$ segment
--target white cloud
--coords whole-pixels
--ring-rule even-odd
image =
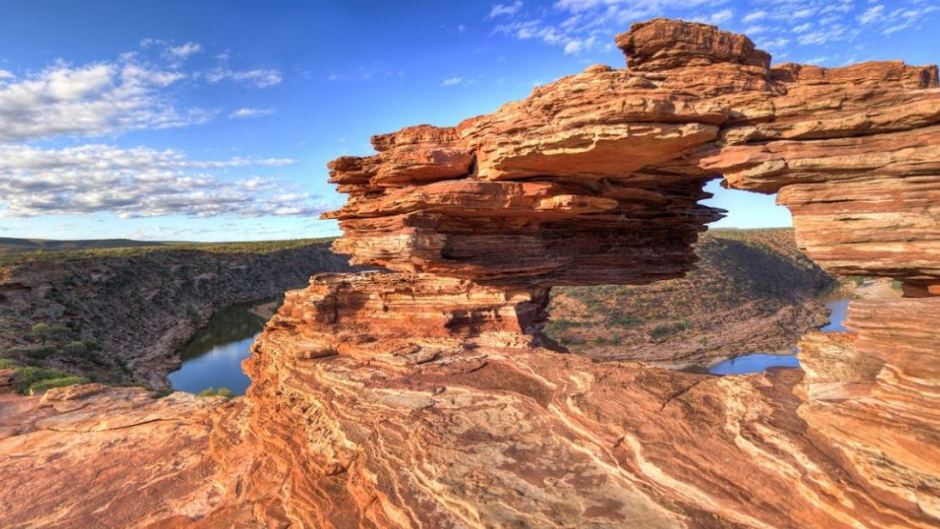
[[[187,42],[181,45],[167,48],[165,52],[168,56],[174,59],[183,60],[194,54],[201,52],[203,49],[200,43]]]
[[[922,22],[926,19],[928,14],[932,13],[940,9],[937,5],[929,5],[922,8],[895,9],[879,20],[884,27],[882,33],[886,35],[890,35],[894,33],[914,26]]]
[[[810,7],[809,8],[799,9],[791,13],[791,17],[795,19],[806,18],[811,16],[816,13],[817,9]]]
[[[789,39],[782,37],[777,37],[779,38],[768,40],[762,41],[757,44],[758,48],[772,51],[779,50],[783,48],[789,44]]]
[[[717,24],[730,20],[733,16],[733,9],[725,9],[710,15],[709,19],[712,23]]]
[[[767,14],[765,11],[759,11],[761,10],[749,13],[742,18],[743,23],[749,23],[758,21],[762,19],[766,18]]]
[[[465,82],[463,77],[456,76],[454,77],[447,78],[442,81],[442,86],[446,87],[459,85]]]
[[[238,217],[316,215],[325,208],[308,194],[286,192],[283,185],[259,176],[238,180],[222,179],[220,173],[233,168],[258,167],[276,167],[291,164],[294,160],[277,158],[262,159],[238,157],[222,160],[194,160],[179,152],[141,147],[126,149],[104,145],[88,145],[58,149],[45,149],[19,145],[0,146],[0,216],[21,217],[108,212],[123,218],[180,215],[195,217],[224,216]]]
[[[692,19],[713,24],[730,25],[738,18],[752,35],[759,35],[773,42],[795,33],[788,43],[796,53],[799,46],[826,46],[836,43],[857,43],[865,30],[890,35],[903,30],[920,30],[935,22],[933,13],[940,12],[940,5],[934,0],[898,0],[894,2],[878,0],[752,0],[745,4],[751,7],[745,12],[726,0],[555,0],[550,8],[521,10],[513,15],[511,20],[496,20],[492,31],[522,40],[538,40],[548,45],[558,47],[563,53],[574,54],[584,50],[583,41],[594,36],[599,43],[609,43],[613,35],[627,30],[631,23],[661,17]],[[595,46],[593,50],[608,50],[606,46]],[[689,17],[697,11],[699,16]]]
[[[564,53],[567,55],[577,55],[584,51],[592,48],[596,43],[596,36],[591,36],[585,39],[572,39],[565,43],[564,48]]]
[[[0,69],[0,80],[2,80],[11,79],[17,77],[12,72],[2,69]]]
[[[140,40],[139,44],[141,48],[148,48],[165,45],[167,43],[163,39],[151,38],[145,38]]]
[[[136,129],[177,127],[206,122],[212,114],[200,109],[177,110],[161,90],[187,76],[183,73],[156,69],[130,60],[118,62],[102,62],[79,66],[73,66],[63,62],[57,62],[41,71],[16,81],[0,85],[0,142],[19,141],[65,135],[102,135]]]
[[[577,54],[589,49],[595,49],[595,42],[609,42],[613,34],[626,30],[632,22],[669,14],[668,10],[678,9],[683,10],[694,7],[720,5],[728,0],[556,0],[552,9],[540,10],[538,18],[524,18],[521,12],[515,13],[512,21],[496,24],[493,31],[521,40],[539,40],[546,44],[559,47],[565,54]],[[730,8],[714,13],[714,19],[706,17],[706,21],[716,23],[728,20],[734,15]],[[560,20],[552,20],[560,16]]]
[[[505,16],[510,16],[514,15],[520,11],[523,5],[522,0],[517,0],[510,4],[497,4],[493,6],[487,18],[493,18]]]
[[[868,24],[877,20],[884,15],[884,5],[876,5],[867,9],[863,14],[858,17],[859,22],[863,24]]]
[[[827,56],[819,56],[812,59],[805,61],[805,64],[818,65],[819,65],[831,59]]]
[[[794,33],[804,33],[808,31],[813,28],[813,24],[812,22],[809,22],[802,24],[793,28]]]
[[[805,45],[815,44],[820,45],[836,41],[841,41],[849,39],[856,35],[857,31],[850,30],[845,26],[841,24],[835,24],[822,27],[815,30],[800,34],[797,40],[800,44]]]
[[[276,112],[274,108],[260,108],[242,107],[229,114],[229,118],[238,119],[255,118],[270,115]]]
[[[216,83],[227,80],[252,84],[259,88],[265,88],[277,85],[281,83],[283,79],[279,70],[273,69],[256,69],[239,71],[221,67],[216,67],[205,74],[206,80],[211,83]]]

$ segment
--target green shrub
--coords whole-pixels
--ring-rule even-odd
[[[662,324],[655,327],[650,333],[651,338],[656,341],[662,340],[668,337],[688,329],[691,325],[687,319],[684,319],[678,322]]]
[[[86,356],[88,349],[85,343],[81,341],[72,341],[67,344],[61,349],[70,356]]]
[[[150,396],[155,399],[159,399],[167,396],[173,393],[175,391],[171,389],[162,389],[156,390]]]
[[[15,369],[20,367],[20,365],[11,359],[7,358],[0,358],[0,369]]]
[[[629,327],[636,326],[642,322],[632,314],[622,314],[620,315],[612,315],[608,320],[609,324],[621,327]]]
[[[56,347],[49,345],[42,345],[37,347],[24,349],[23,353],[30,358],[40,360],[47,358],[52,355],[57,351]]]
[[[564,319],[550,320],[547,325],[547,330],[551,333],[560,333],[572,328],[578,326],[578,324],[569,320]]]
[[[203,397],[207,397],[220,396],[228,398],[233,398],[233,393],[229,388],[225,387],[221,387],[217,389],[212,387],[208,387],[199,393],[198,396]]]
[[[45,379],[37,382],[30,385],[28,390],[29,394],[34,395],[43,393],[49,389],[60,387],[87,383],[88,379],[78,376],[61,376],[61,377]]]
[[[895,290],[901,290],[902,288],[903,283],[901,281],[897,280],[893,280],[891,284],[891,287]]]
[[[27,394],[32,385],[43,380],[59,378],[65,377],[67,375],[54,370],[29,366],[18,368],[15,377],[15,392],[22,394]]]
[[[28,336],[35,340],[40,340],[43,345],[49,337],[50,331],[50,326],[44,322],[40,322],[33,325]]]

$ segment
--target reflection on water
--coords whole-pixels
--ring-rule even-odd
[[[758,373],[772,367],[799,368],[800,364],[796,354],[798,350],[794,349],[793,354],[784,355],[756,353],[740,356],[726,360],[709,368],[707,372],[717,375],[724,375]],[[819,329],[824,332],[842,332],[846,330],[843,325],[850,299],[844,298],[829,299],[825,304],[830,310],[829,322]]]
[[[241,371],[241,361],[250,354],[250,346],[265,323],[264,319],[249,311],[251,307],[242,305],[228,308],[216,313],[210,320],[207,326],[199,330],[181,351],[182,365],[179,370],[172,372],[168,376],[173,389],[195,393],[211,388],[227,387],[236,395],[243,395],[251,380]]]
[[[796,355],[780,355],[756,353],[729,359],[713,366],[709,369],[709,373],[717,375],[744,374],[761,372],[771,367],[781,367],[798,368],[800,365]]]

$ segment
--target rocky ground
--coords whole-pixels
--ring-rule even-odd
[[[107,383],[140,383],[156,388],[166,387],[166,374],[179,364],[178,349],[217,310],[233,304],[280,296],[286,289],[302,286],[313,272],[348,270],[345,259],[330,252],[327,241],[293,241],[278,243],[248,243],[215,246],[195,245],[160,247],[8,254],[0,267],[0,358],[9,358],[23,364],[53,369]]]
[[[833,68],[788,64],[775,66],[749,39],[704,24],[659,19],[637,24],[616,39],[630,68],[595,67],[536,89],[531,97],[451,127],[419,126],[373,138],[378,155],[340,158],[331,165],[333,181],[352,198],[336,213],[345,234],[334,247],[354,254],[354,263],[386,266],[394,272],[316,274],[305,288],[288,292],[244,364],[253,382],[243,399],[200,401],[190,395],[151,400],[142,391],[85,386],[52,389],[42,397],[0,398],[0,522],[9,527],[132,527],[386,529],[582,528],[721,529],[934,529],[940,525],[940,334],[940,263],[937,206],[940,201],[940,95],[937,68],[882,62]],[[695,237],[721,213],[700,204],[703,184],[722,173],[728,186],[778,194],[792,212],[798,245],[827,270],[897,281],[904,297],[870,297],[849,303],[845,333],[808,333],[800,342],[801,369],[723,378],[567,353],[542,334],[552,285],[641,284],[679,277],[693,265]]]
[[[640,286],[621,285],[553,288],[546,333],[571,351],[599,359],[633,360],[660,366],[682,368],[708,365],[736,355],[754,352],[790,351],[802,334],[827,322],[828,309],[815,298],[837,286],[837,281],[805,257],[796,246],[791,229],[772,230],[717,230],[706,233],[695,247],[700,260],[686,277]]]

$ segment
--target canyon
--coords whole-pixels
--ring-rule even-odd
[[[747,38],[698,23],[658,19],[635,25],[615,39],[627,59],[627,70],[598,65],[535,89],[529,97],[450,127],[416,126],[372,138],[377,154],[332,161],[331,179],[350,199],[326,218],[337,219],[344,234],[332,247],[373,272],[315,274],[306,288],[288,292],[243,365],[253,381],[244,399],[201,399],[179,393],[153,400],[143,390],[89,385],[52,389],[40,397],[0,396],[0,507],[3,527],[47,527],[586,528],[927,528],[940,526],[940,339],[933,322],[940,313],[940,92],[937,69],[884,61],[837,68],[776,64]],[[696,262],[692,244],[722,212],[701,204],[705,182],[718,178],[732,188],[775,194],[793,213],[796,242],[807,256],[829,272],[898,280],[903,296],[852,301],[844,333],[809,333],[800,341],[801,370],[778,370],[741,377],[718,377],[573,354],[544,333],[552,287],[647,284],[684,277]]]
[[[166,374],[179,365],[178,349],[216,311],[230,305],[280,296],[287,289],[303,285],[313,272],[350,270],[345,258],[329,252],[328,241],[304,240],[275,243],[246,243],[223,245],[172,245],[85,249],[40,254],[0,253],[8,262],[0,261],[0,349],[5,357],[106,383],[143,384],[155,388],[167,388]],[[46,325],[49,330],[40,343],[31,330],[37,324]],[[80,344],[79,353],[70,353],[69,344]]]

